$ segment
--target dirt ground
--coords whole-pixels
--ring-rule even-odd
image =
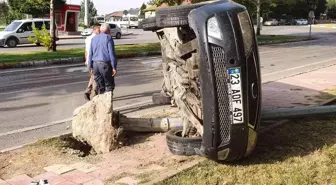
[[[130,133],[126,133],[125,140],[122,147],[108,154],[100,155],[94,154],[89,146],[84,145],[76,141],[69,135],[40,141],[36,143],[23,148],[3,153],[0,153],[0,178],[5,180],[21,174],[26,174],[33,177],[44,172],[43,168],[55,164],[73,164],[79,162],[85,162],[114,171],[107,180],[107,184],[111,183],[113,184],[119,179],[126,176],[134,178],[139,182],[145,182],[155,177],[157,173],[152,172],[172,169],[176,169],[181,163],[191,161],[198,157],[189,157],[175,156],[170,153],[167,147],[164,133],[148,134]],[[169,117],[176,117],[178,112],[177,108],[172,108],[168,107],[160,110],[151,111],[138,117],[150,117],[154,118]]]

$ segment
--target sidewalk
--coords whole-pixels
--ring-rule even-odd
[[[70,165],[57,164],[44,168],[46,172],[38,176],[33,177],[23,174],[4,181],[0,179],[0,185],[28,185],[32,180],[48,179],[51,185],[77,185],[81,184],[86,185],[117,184],[117,183],[132,184],[147,183],[153,179],[168,176],[170,174],[166,172],[175,173],[180,169],[184,169],[196,164],[203,159],[199,157],[191,157],[175,156],[170,153],[167,148],[164,134],[158,134],[147,137],[143,137],[135,138],[136,144],[131,145],[124,147],[105,155],[101,156],[102,160],[96,164],[90,164],[82,162]],[[322,92],[336,87],[336,80],[335,76],[336,66],[322,69],[308,73],[269,83],[263,85],[263,109],[270,109],[284,107],[293,107],[312,106],[320,103],[331,96]],[[168,108],[164,111],[167,115],[176,113],[176,109]],[[154,115],[155,111],[150,113]]]

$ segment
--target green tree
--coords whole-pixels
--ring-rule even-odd
[[[94,22],[94,17],[97,16],[97,11],[94,4],[92,0],[89,0],[89,13],[88,17],[90,25],[91,24]],[[80,19],[81,22],[84,22],[85,12],[85,3],[84,5],[85,1],[83,0],[82,1],[81,6]]]
[[[8,0],[8,3],[12,11],[17,12],[23,14],[30,14],[34,17],[36,17],[47,14],[50,12],[50,6],[51,1],[49,0]],[[55,8],[57,8],[61,6],[61,5],[65,3],[65,0],[55,0],[54,2]]]
[[[144,16],[145,14],[144,10],[148,7],[145,5],[147,4],[143,3],[140,9],[140,16]]]
[[[6,2],[0,2],[0,24],[5,24],[3,23],[7,24],[8,20],[9,10],[9,8]]]

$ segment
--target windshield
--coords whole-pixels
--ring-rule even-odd
[[[6,27],[4,31],[14,31],[20,26],[22,22],[18,21],[15,21],[13,22],[9,25]]]
[[[138,21],[138,18],[136,17],[131,17],[130,20],[133,21]]]

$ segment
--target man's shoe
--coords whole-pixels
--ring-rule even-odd
[[[89,93],[85,93],[84,96],[85,99],[89,101],[90,101],[90,94]]]

